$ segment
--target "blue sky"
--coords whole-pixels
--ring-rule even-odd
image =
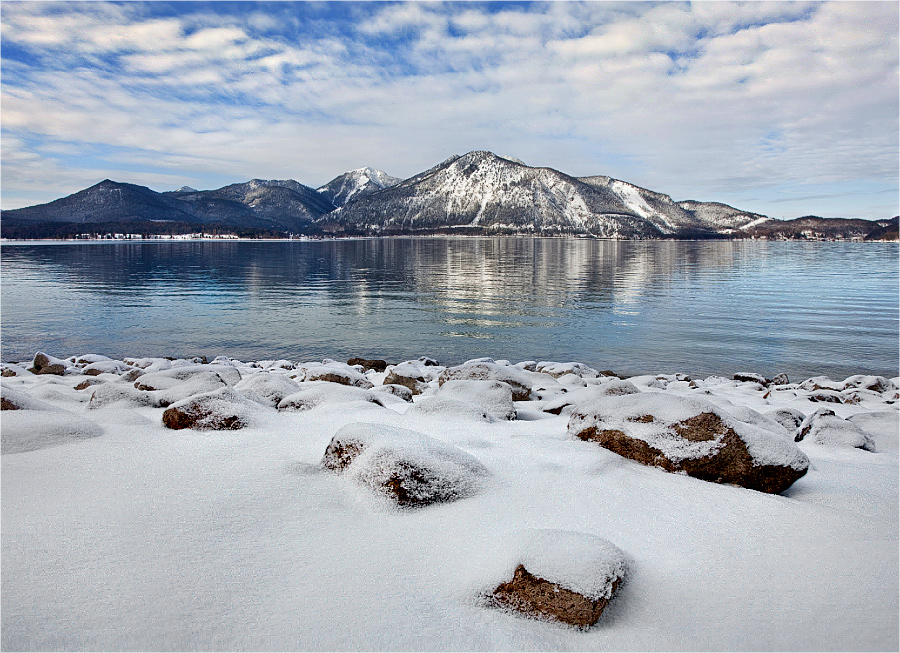
[[[394,3],[216,2],[35,3],[0,2],[2,25],[2,150],[0,187],[3,209],[47,202],[109,178],[169,191],[185,185],[206,190],[254,178],[293,179],[316,188],[349,169],[370,166],[407,178],[455,154],[482,148],[578,176],[605,174],[683,199],[719,201],[781,219],[802,216],[885,218],[898,214],[898,114],[898,2],[681,3],[605,2]]]

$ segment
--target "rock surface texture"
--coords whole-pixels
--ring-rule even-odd
[[[790,442],[790,434],[767,431],[754,424],[742,421],[718,407],[703,400],[661,396],[654,393],[642,393],[610,398],[574,412],[569,421],[569,434],[580,439],[597,443],[615,453],[644,464],[714,482],[727,483],[774,494],[783,492],[807,472],[809,459]]]

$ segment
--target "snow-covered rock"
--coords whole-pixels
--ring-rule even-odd
[[[564,394],[544,402],[541,407],[544,412],[558,415],[571,413],[577,406],[589,404],[604,397],[613,396],[621,396],[629,394],[636,394],[641,392],[634,384],[626,380],[613,379],[601,385],[594,385],[570,390]]]
[[[259,403],[272,407],[276,407],[286,397],[299,391],[301,386],[284,374],[278,373],[265,372],[252,375],[242,380],[233,387],[248,398]]]
[[[43,352],[37,352],[33,359],[32,365],[28,370],[35,374],[41,374],[66,375],[68,368],[72,366],[65,361],[51,356]]]
[[[193,396],[173,404],[163,413],[162,420],[165,426],[174,430],[189,428],[199,430],[238,430],[249,425],[254,411],[253,404],[228,385],[214,391]]]
[[[795,440],[818,445],[859,448],[871,452],[875,452],[875,443],[870,435],[856,426],[853,422],[837,416],[832,410],[825,408],[820,408],[806,418],[799,426]]]
[[[283,398],[277,405],[278,411],[306,411],[322,406],[334,405],[338,406],[358,402],[363,402],[384,407],[382,396],[372,390],[332,383],[324,381],[312,381],[299,384],[300,389],[296,392]]]
[[[341,428],[331,440],[322,460],[322,467],[344,474],[397,503],[400,507],[415,507],[461,499],[476,493],[489,473],[477,459],[464,451],[418,432],[381,424],[353,423]]]
[[[5,454],[21,453],[58,445],[73,441],[96,437],[103,433],[103,429],[97,424],[76,414],[35,398],[28,393],[0,384],[0,406],[3,410],[2,423],[0,430],[0,453]]]
[[[714,404],[705,400],[668,395],[663,393],[641,393],[604,399],[574,411],[569,422],[569,435],[594,442],[625,457],[672,472],[680,472],[709,481],[734,484],[770,493],[780,493],[805,474],[809,466],[809,458],[782,434],[774,433],[748,421],[740,419]],[[759,414],[759,421],[771,421]]]
[[[408,420],[431,419],[440,419],[444,421],[460,421],[493,422],[497,419],[483,407],[475,403],[449,397],[433,395],[424,398],[417,402],[404,413],[404,417]]]
[[[470,403],[478,406],[497,419],[504,420],[514,420],[516,416],[516,409],[513,403],[512,390],[508,383],[497,381],[454,380],[450,380],[442,384],[434,397],[454,399],[466,403]]]
[[[425,359],[405,361],[385,369],[387,373],[383,381],[383,385],[399,385],[409,388],[414,395],[422,394],[428,387],[429,383],[436,380],[440,374],[446,368],[431,363],[437,363],[429,359]]]
[[[445,369],[439,376],[439,384],[442,385],[451,380],[485,380],[500,381],[508,384],[512,388],[513,401],[527,401],[531,395],[532,380],[530,374],[511,366],[502,366],[488,359],[470,360],[458,366]]]
[[[367,389],[374,386],[365,376],[352,366],[329,359],[326,359],[320,363],[314,362],[304,363],[296,368],[296,377],[298,381],[305,382],[323,381]]]
[[[493,589],[488,598],[490,604],[514,610],[533,617],[553,619],[572,625],[585,628],[595,624],[627,575],[628,563],[625,554],[616,546],[604,538],[572,531],[528,529],[513,533],[506,538],[505,578],[510,578]]]

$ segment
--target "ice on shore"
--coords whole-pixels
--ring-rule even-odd
[[[449,367],[427,359],[367,370],[333,361],[131,358],[116,361],[98,353],[45,360],[63,374],[28,372],[34,361],[0,364],[2,460],[2,649],[417,650],[897,650],[900,588],[898,550],[898,391],[900,380],[861,374],[840,381],[817,377],[794,383],[725,374],[700,380],[670,373],[620,379],[573,362],[475,360]],[[810,463],[807,473],[780,494],[767,494],[639,464],[569,433],[573,413],[602,416],[610,430],[645,429],[649,440],[696,410],[718,416],[764,459]],[[628,577],[596,625],[588,630],[526,619],[486,605],[479,597],[521,564],[565,587],[598,597],[608,590],[606,567],[625,560],[614,552],[627,552]],[[385,485],[402,483],[391,470],[453,498],[406,511],[377,499]],[[366,444],[343,474],[330,473],[320,464],[334,438]],[[198,427],[171,430],[162,421],[165,411],[188,406],[211,416]],[[413,380],[414,389],[394,383],[398,370]],[[303,380],[321,370],[335,371],[330,380]]]

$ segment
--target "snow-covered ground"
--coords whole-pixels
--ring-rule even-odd
[[[21,366],[2,364],[2,649],[7,650],[898,650],[898,379],[867,377],[769,382],[646,376],[621,381],[577,364],[512,364],[482,361],[480,381],[440,381],[443,368],[413,360],[398,369],[420,376],[412,402],[405,388],[381,385],[393,368],[377,373],[329,361],[299,366],[289,361],[242,362],[219,358],[211,364],[153,359],[110,361],[97,355],[46,361],[64,374],[30,374]],[[667,396],[712,402],[728,422],[794,443],[809,459],[808,472],[780,495],[713,483],[637,463],[570,434],[570,413],[620,403],[625,393],[647,393],[647,406],[659,406]],[[600,537],[627,559],[627,577],[596,625],[586,630],[525,617],[489,606],[483,598],[526,557],[574,587],[595,587],[589,574],[601,561]],[[323,456],[339,430],[345,438],[385,442],[396,451],[438,456],[451,501],[400,509],[368,483],[378,452],[360,457],[342,474],[323,467]],[[212,423],[234,406],[235,430],[173,430],[163,425],[164,411],[189,405],[198,395],[211,397]],[[530,400],[512,402],[506,389],[530,388]],[[539,533],[525,553],[515,548],[523,533]]]

